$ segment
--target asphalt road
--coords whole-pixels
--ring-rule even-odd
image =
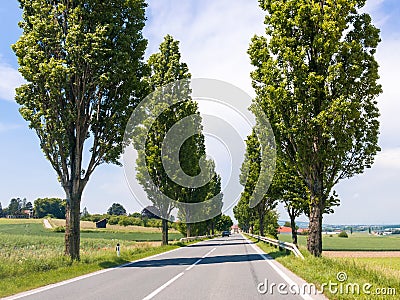
[[[94,274],[14,296],[7,299],[43,300],[54,299],[87,300],[92,299],[158,299],[163,300],[172,299],[176,300],[183,299],[195,300],[200,299],[216,299],[220,300],[229,299],[321,299],[324,297],[305,294],[301,295],[290,292],[295,284],[301,287],[305,282],[262,253],[259,248],[239,234],[234,234],[229,237],[219,238],[201,242],[187,247],[181,248],[117,268],[98,272]],[[268,285],[268,291],[263,294],[258,291],[264,292]],[[281,283],[281,292],[278,291],[278,287]]]

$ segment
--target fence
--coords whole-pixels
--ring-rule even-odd
[[[270,238],[266,237],[264,237],[248,233],[245,233],[248,235],[254,238],[256,238],[269,244],[276,247],[279,247],[280,250],[287,249],[285,250],[293,252],[295,256],[304,259],[304,257],[296,246],[292,243],[285,242]]]

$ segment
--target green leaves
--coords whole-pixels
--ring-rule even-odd
[[[66,252],[74,259],[79,259],[79,225],[75,222],[78,217],[82,192],[95,168],[105,162],[119,164],[118,160],[122,151],[123,137],[127,121],[134,108],[145,95],[147,90],[147,84],[141,79],[147,73],[142,60],[147,43],[141,32],[144,25],[146,3],[142,0],[118,0],[114,1],[86,0],[47,1],[43,0],[19,0],[23,11],[23,20],[19,23],[24,33],[12,47],[17,57],[21,73],[28,83],[17,89],[16,101],[20,106],[20,113],[38,135],[42,150],[56,172],[67,196],[67,209]],[[87,166],[83,166],[83,152],[89,149]],[[70,231],[69,220],[75,228]]]
[[[179,216],[181,220],[191,223],[202,217],[194,215],[209,215],[204,211],[200,212],[186,204],[203,202],[216,196],[220,196],[208,206],[204,206],[211,216],[219,215],[222,207],[222,199],[220,178],[215,172],[213,162],[206,159],[205,147],[200,114],[196,103],[191,98],[191,91],[189,85],[191,76],[185,63],[181,63],[181,56],[179,50],[179,42],[167,35],[159,48],[159,52],[150,56],[148,62],[149,75],[146,80],[152,92],[146,99],[146,106],[141,114],[142,120],[135,129],[134,146],[138,149],[137,170],[137,178],[147,193],[148,197],[159,210],[162,217],[168,219],[173,208],[179,208]],[[198,183],[204,177],[209,180],[203,185]],[[186,179],[182,184],[182,176]],[[172,166],[168,169],[165,165]],[[213,214],[214,210],[219,212]],[[201,175],[201,179],[196,177]]]
[[[334,185],[340,180],[363,172],[366,167],[370,167],[376,154],[380,149],[377,143],[379,128],[379,113],[375,99],[381,92],[381,87],[378,83],[378,65],[374,57],[379,40],[379,30],[373,26],[369,15],[359,13],[358,9],[362,8],[366,1],[348,0],[290,0],[279,0],[275,1],[260,1],[260,5],[267,13],[265,20],[267,37],[254,37],[248,51],[252,63],[256,68],[251,74],[257,95],[255,101],[262,106],[272,125],[281,155],[285,159],[289,159],[298,173],[306,183],[310,193],[310,202],[322,204],[317,208],[321,213],[336,201],[329,201]],[[322,215],[314,218],[319,220]]]

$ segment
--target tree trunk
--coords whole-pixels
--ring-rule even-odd
[[[168,245],[168,220],[164,219],[162,219],[162,245]]]
[[[214,220],[212,220],[211,225],[211,235],[214,235],[215,233],[214,224]]]
[[[80,207],[81,195],[76,195],[71,197],[67,197],[66,210],[66,217],[65,240],[65,255],[69,255],[72,260],[80,260]]]
[[[265,215],[264,211],[260,210],[259,213],[259,234],[260,236],[264,236],[264,219]]]
[[[321,256],[322,252],[322,221],[323,207],[322,203],[321,198],[311,195],[310,219],[309,222],[309,235],[307,241],[307,247],[309,252],[313,255],[317,257]]]
[[[297,247],[297,232],[295,220],[295,216],[294,214],[290,214],[290,219],[292,234],[292,243],[296,245]]]
[[[191,237],[191,224],[189,223],[187,223],[186,226],[187,227],[186,231],[187,237]]]

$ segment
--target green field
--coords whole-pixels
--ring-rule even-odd
[[[64,234],[55,232],[44,228],[42,220],[14,220],[0,219],[0,297],[9,295],[41,286],[71,278],[101,269],[119,265],[137,259],[159,253],[179,247],[179,245],[160,246],[154,242],[137,242],[141,241],[161,241],[161,232],[130,232],[126,230],[92,230],[81,232],[81,262],[71,262],[64,254]],[[117,257],[115,247],[118,241],[121,246],[121,256]],[[170,239],[176,239],[182,237],[180,233],[170,233]]]
[[[366,268],[380,272],[388,276],[396,277],[400,280],[400,257],[376,257],[372,258],[336,258],[346,263],[353,264]]]
[[[304,247],[300,245],[300,249],[305,258],[304,260],[270,246],[263,242],[250,238],[264,251],[287,268],[308,282],[316,285],[319,289],[324,285],[331,283],[339,285],[341,284],[337,279],[337,275],[340,271],[346,273],[347,279],[344,284],[356,284],[362,287],[366,284],[372,285],[369,290],[370,294],[364,293],[361,287],[359,295],[350,292],[346,292],[346,287],[343,292],[331,292],[328,288],[324,289],[324,294],[330,299],[341,299],[345,300],[350,299],[399,299],[400,287],[399,272],[400,264],[400,258],[335,258],[321,257],[317,258],[310,255]],[[391,295],[378,295],[376,291],[382,291],[384,290]]]
[[[355,233],[351,234],[350,233],[348,238],[340,238],[336,235],[331,236],[327,235],[323,235],[323,250],[327,251],[331,250],[336,251],[400,251],[400,235],[386,236],[378,236],[370,235],[366,233]],[[283,241],[291,242],[291,234],[280,234],[278,238]],[[298,236],[298,245],[306,247],[306,236]]]
[[[112,230],[94,230],[96,229],[90,230],[90,229],[81,231],[81,239],[100,239],[131,241],[161,241],[162,235],[160,232],[135,232]],[[22,222],[24,223],[8,224],[3,221],[0,225],[0,234],[27,235],[36,236],[57,237],[64,238],[64,233],[60,232],[54,232],[45,228],[41,222],[30,223]],[[169,233],[169,240],[177,240],[184,236],[179,233]]]

